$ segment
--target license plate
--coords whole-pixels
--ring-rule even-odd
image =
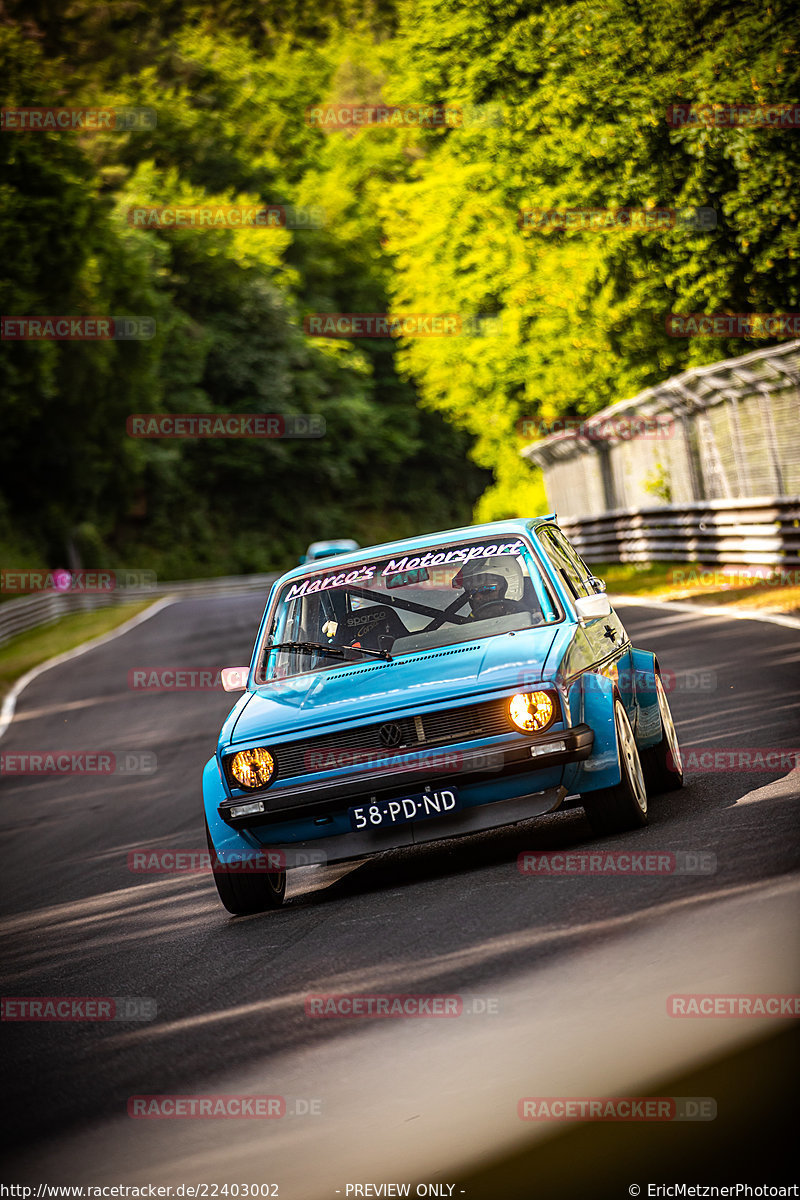
[[[413,794],[407,797],[388,800],[384,799],[350,808],[348,812],[352,830],[378,829],[444,815],[458,810],[462,806],[457,791],[453,789],[442,789],[438,791]]]

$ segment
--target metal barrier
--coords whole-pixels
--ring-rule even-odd
[[[559,520],[559,524],[586,562],[644,563],[658,561],[727,565],[760,565],[796,569],[800,564],[800,496],[693,502],[682,505],[617,510],[597,515]]]
[[[751,352],[738,358],[697,367],[583,419],[559,423],[562,431],[529,444],[520,453],[543,471],[549,508],[569,518],[583,519],[583,515],[634,509],[647,513],[659,507],[690,511],[694,502],[735,501],[750,505],[754,496],[792,497],[800,488],[800,340]]]
[[[150,599],[154,600],[167,596],[182,598],[196,598],[242,594],[263,591],[265,600],[270,586],[279,577],[280,573],[226,577],[214,579],[182,581],[138,587],[120,588],[96,593],[46,591],[12,600],[0,605],[0,646],[18,635],[54,622],[65,616],[76,612],[91,611],[110,606]]]

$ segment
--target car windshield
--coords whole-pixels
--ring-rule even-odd
[[[307,556],[309,560],[314,560],[340,553],[346,553],[358,548],[355,546],[344,544],[331,543],[322,545],[312,545],[309,549]]]
[[[387,659],[559,621],[559,609],[526,541],[509,536],[473,541],[461,539],[379,558],[366,555],[362,561],[342,567],[331,561],[285,583],[278,594],[259,655],[257,677],[258,683],[371,659]]]

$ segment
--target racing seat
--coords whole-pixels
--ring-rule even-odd
[[[339,626],[339,636],[345,646],[357,642],[366,649],[379,650],[383,649],[390,650],[395,639],[406,637],[408,630],[394,608],[383,605],[373,605],[351,612]]]

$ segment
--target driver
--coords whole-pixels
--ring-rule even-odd
[[[528,610],[522,602],[524,583],[523,573],[516,556],[505,555],[490,559],[476,560],[468,563],[458,571],[450,583],[453,588],[462,587],[469,604],[472,618],[476,620],[490,619]]]

